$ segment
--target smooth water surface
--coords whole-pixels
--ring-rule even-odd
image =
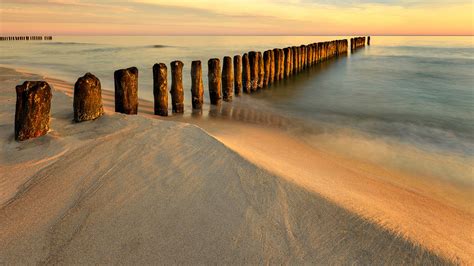
[[[372,45],[345,56],[330,60],[261,92],[234,101],[231,108],[246,106],[254,110],[261,110],[292,122],[286,123],[283,129],[305,140],[316,147],[332,149],[345,154],[418,173],[432,175],[473,185],[472,165],[474,154],[474,54],[473,37],[376,37],[372,38]],[[220,58],[255,50],[259,51],[328,40],[347,38],[335,36],[268,36],[264,37],[246,36],[168,36],[136,37],[100,36],[96,37],[57,37],[52,41],[30,41],[0,42],[0,64],[46,74],[73,82],[86,72],[91,72],[99,77],[105,89],[113,90],[113,73],[116,69],[134,66],[139,68],[139,95],[143,98],[153,100],[151,68],[154,63],[169,63],[174,60],[181,60],[185,63],[183,80],[186,93],[185,98],[186,110],[190,111],[190,66],[192,60],[202,60],[205,91],[205,102],[208,103],[207,82],[207,59]]]

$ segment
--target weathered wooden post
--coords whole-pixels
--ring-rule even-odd
[[[104,112],[102,103],[101,90],[101,84],[99,79],[90,73],[86,73],[84,76],[79,78],[75,84],[74,89],[73,107],[74,115],[74,121],[77,122],[93,120],[103,115]]]
[[[235,55],[233,59],[234,77],[234,92],[236,96],[240,96],[242,91],[242,59],[240,55]]]
[[[293,75],[297,73],[297,59],[298,55],[297,53],[297,49],[294,45],[292,48],[291,46],[292,52],[292,73]]]
[[[221,102],[221,79],[220,60],[216,58],[212,58],[214,59],[209,59],[208,64],[208,81],[210,100],[212,105],[219,105]]]
[[[250,67],[250,63],[249,58],[247,53],[245,53],[242,57],[242,79],[243,89],[244,93],[250,93],[251,91],[251,80]]]
[[[275,48],[274,50],[273,48],[274,54],[274,70],[275,68],[274,75],[274,81],[276,81],[280,80],[280,58],[279,49]]]
[[[371,37],[369,35],[367,38],[367,45],[370,46],[370,41]]]
[[[307,47],[304,45],[300,46],[302,47],[302,69],[305,69],[306,67],[306,63],[307,65],[306,59]]]
[[[167,66],[162,63],[158,64],[154,64],[152,71],[153,71],[153,83],[154,105],[154,114],[161,116],[168,116],[168,96],[167,73]]]
[[[52,95],[50,86],[47,82],[41,81],[26,81],[21,85],[16,86],[16,93],[17,95],[15,117],[15,138],[17,141],[21,141],[45,135],[49,130],[51,102]]]
[[[195,109],[202,109],[204,93],[203,84],[202,72],[202,68],[201,61],[197,60],[196,61],[192,61],[191,66],[191,84],[192,104],[192,108]]]
[[[280,62],[279,68],[280,66],[280,75],[279,79],[281,80],[285,79],[285,72],[284,74],[285,69],[284,64],[285,66],[285,58],[284,54],[283,49],[278,49],[279,51],[280,60],[279,64]]]
[[[251,90],[252,92],[256,91],[258,87],[258,77],[259,73],[258,66],[258,57],[257,52],[253,51],[249,52],[250,76]]]
[[[312,45],[310,44],[308,45],[307,46],[307,67],[311,67],[312,65]]]
[[[135,66],[127,69],[121,69],[114,72],[115,88],[115,111],[126,114],[137,114],[138,108],[138,70]]]
[[[258,64],[258,89],[262,89],[264,86],[264,77],[265,73],[264,68],[264,61],[263,56],[261,52],[257,52]]]
[[[271,53],[268,49],[267,51],[265,51],[263,55],[264,65],[264,71],[263,86],[267,88],[270,83],[271,73],[270,74],[271,69],[271,65],[270,67],[271,61]]]
[[[180,61],[174,61],[170,63],[171,67],[172,83],[170,92],[172,100],[172,109],[173,113],[183,113],[184,111],[184,94],[182,76],[183,63]]]
[[[232,101],[233,97],[233,83],[234,81],[232,65],[232,58],[228,56],[225,56],[223,60],[222,78],[222,82],[223,100],[226,101]]]
[[[270,82],[272,85],[275,81],[275,52],[274,50],[270,50]]]
[[[284,59],[285,57],[284,64],[284,72],[285,78],[288,78],[290,76],[291,60],[291,52],[290,48],[285,48],[283,49],[284,53]]]

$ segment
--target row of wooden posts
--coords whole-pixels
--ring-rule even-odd
[[[243,93],[251,93],[270,86],[278,81],[286,79],[320,62],[338,55],[347,54],[349,45],[347,39],[319,43],[268,50],[263,53],[254,51],[232,57],[224,56],[221,73],[220,59],[214,58],[208,60],[208,86],[211,105],[217,105],[223,101],[232,101],[233,95],[239,96]],[[44,81],[26,81],[21,85],[16,86],[17,96],[15,118],[15,139],[20,141],[44,135],[49,131],[50,112],[52,93],[49,84]],[[91,73],[87,73],[75,82],[73,102],[74,121],[79,122],[97,119],[104,114],[102,101],[100,80]],[[121,69],[114,72],[115,90],[115,111],[126,114],[138,114],[138,70],[135,66],[127,69]],[[154,114],[161,116],[168,116],[168,101],[167,66],[162,63],[153,65]],[[184,94],[182,78],[183,62],[174,60],[170,65],[172,82],[170,92],[171,96],[173,113],[184,113]],[[191,101],[193,109],[202,109],[204,97],[201,61],[191,61]],[[360,47],[359,41],[351,41],[351,49]]]
[[[354,50],[365,46],[367,39],[367,45],[370,45],[370,36],[366,37],[368,38],[364,37],[359,37],[351,38],[350,42],[351,44],[351,50]]]
[[[0,41],[6,41],[23,40],[51,40],[54,38],[51,36],[0,36]]]

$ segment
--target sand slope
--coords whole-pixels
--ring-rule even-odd
[[[254,264],[259,263],[320,263],[399,264],[406,263],[443,264],[447,261],[343,209],[313,193],[255,166],[194,125],[109,113],[96,121],[72,124],[72,99],[60,92],[54,91],[52,132],[44,137],[20,143],[13,141],[14,85],[22,79],[17,73],[1,70],[3,80],[0,87],[0,142],[2,147],[0,161],[0,264],[9,263],[183,263],[187,264],[210,263]]]

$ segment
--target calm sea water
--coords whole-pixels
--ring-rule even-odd
[[[286,120],[280,127],[301,138],[318,148],[334,150],[351,156],[397,167],[412,172],[432,175],[473,185],[474,131],[474,37],[380,37],[374,36],[370,47],[363,48],[352,54],[329,61],[262,92],[236,100],[230,108],[258,110],[270,115],[252,122]],[[152,64],[160,62],[168,64],[174,60],[184,61],[184,85],[186,89],[185,102],[190,111],[190,66],[192,60],[202,60],[206,102],[208,102],[206,61],[210,58],[221,58],[254,50],[261,51],[273,48],[304,44],[321,41],[346,38],[339,36],[280,36],[270,37],[238,36],[130,37],[104,36],[82,37],[55,37],[54,41],[32,42],[0,42],[0,65],[17,67],[61,78],[73,82],[86,72],[91,72],[100,78],[104,88],[113,90],[113,73],[116,69],[134,66],[139,67],[139,96],[152,100]]]

